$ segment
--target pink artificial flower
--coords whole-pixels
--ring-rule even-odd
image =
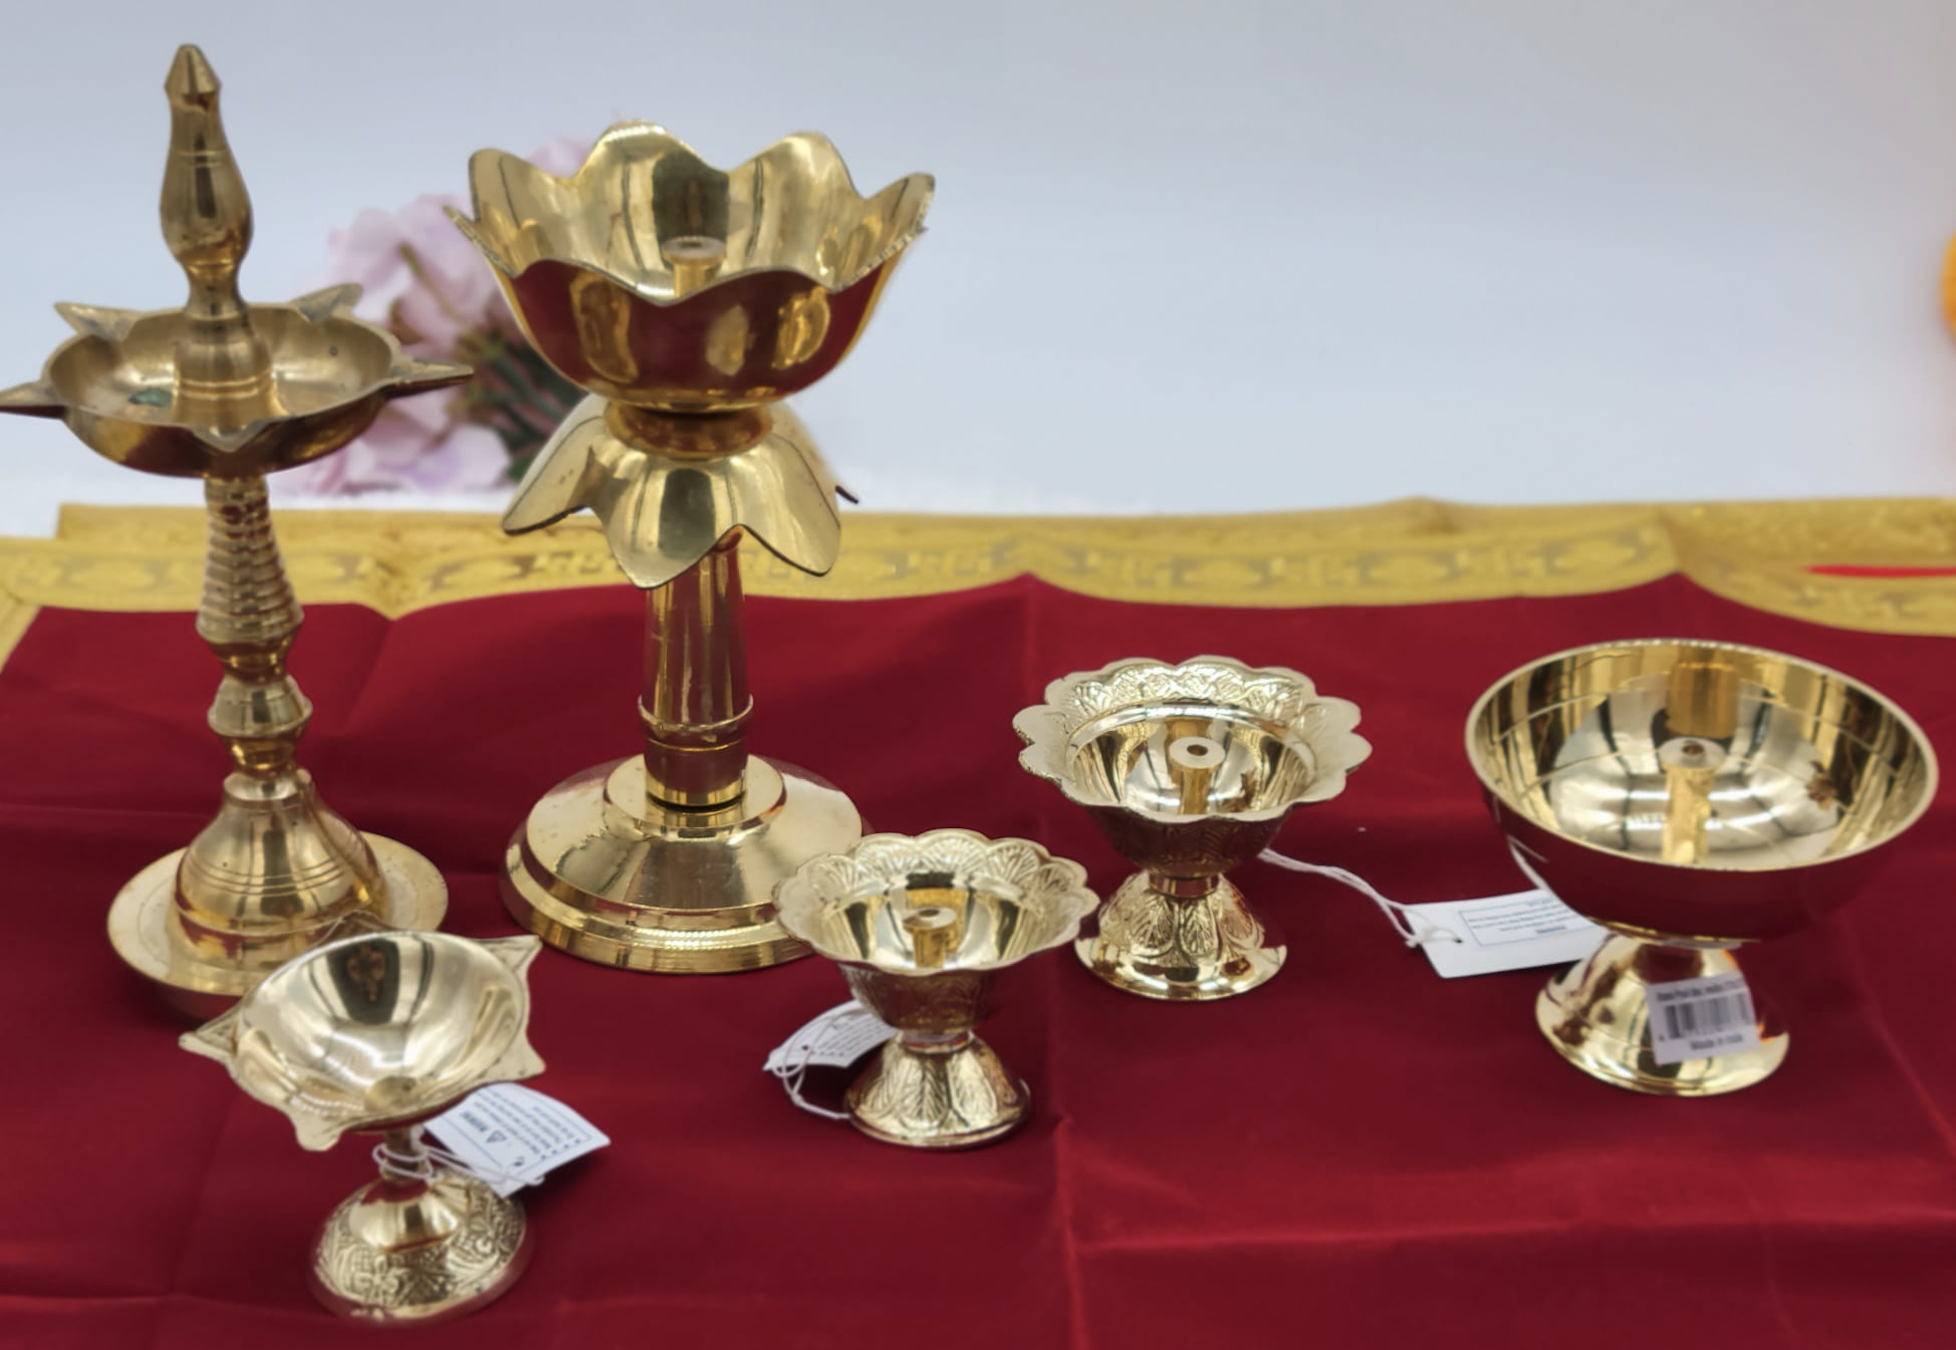
[[[490,429],[466,420],[461,388],[452,388],[406,398],[386,405],[365,434],[340,451],[281,474],[282,483],[295,491],[319,495],[349,495],[368,491],[412,489],[445,492],[485,491],[507,486],[509,455],[500,437]]]
[[[431,359],[480,361],[484,352],[527,349],[488,264],[446,216],[444,207],[467,207],[461,195],[423,195],[397,213],[363,210],[348,229],[331,234],[328,246],[332,278],[363,286],[357,313],[392,330],[409,353]],[[362,438],[338,453],[288,472],[283,481],[295,491],[325,495],[408,488],[441,491],[487,490],[506,484],[511,454],[503,438],[474,415],[463,388],[413,396],[387,406]],[[559,137],[540,147],[530,159],[560,178],[574,173],[588,154],[590,144]],[[561,410],[538,407],[515,419],[521,425],[551,425]]]

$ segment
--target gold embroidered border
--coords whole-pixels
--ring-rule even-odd
[[[1378,605],[1593,593],[1635,586],[1677,571],[1739,603],[1849,629],[1956,636],[1956,578],[1849,578],[1814,575],[1809,565],[1956,566],[1956,503],[1943,499],[1484,508],[1412,499],[1361,508],[1242,516],[1113,518],[1022,518],[849,514],[841,560],[828,578],[808,578],[749,542],[744,549],[745,581],[751,593],[833,599],[898,597],[958,590],[1025,574],[1095,597],[1212,606]],[[525,536],[504,536],[493,516],[364,510],[283,511],[277,520],[282,547],[303,600],[360,603],[393,617],[449,601],[577,586],[623,584],[600,533],[586,516]],[[35,606],[127,611],[193,609],[201,586],[205,520],[198,509],[65,507],[55,540],[0,540],[0,659],[24,629]]]

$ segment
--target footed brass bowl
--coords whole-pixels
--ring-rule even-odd
[[[1882,847],[1919,819],[1934,797],[1938,766],[1928,740],[1906,713],[1872,689],[1815,662],[1753,647],[1687,640],[1641,640],[1599,644],[1541,658],[1504,677],[1482,696],[1467,720],[1467,753],[1519,865],[1540,885],[1617,936],[1543,992],[1537,1020],[1560,1052],[1593,1076],[1637,1091],[1698,1096],[1747,1086],[1770,1074],[1786,1053],[1786,1036],[1768,1014],[1759,1014],[1760,1048],[1656,1063],[1645,986],[1736,972],[1730,948],[1794,931],[1843,904],[1865,885]]]
[[[869,835],[845,852],[812,858],[777,889],[780,922],[786,930],[840,966],[854,996],[899,1033],[847,1092],[851,1123],[873,1138],[908,1146],[937,1149],[970,1147],[1000,1138],[1023,1124],[1030,1111],[1030,1091],[973,1031],[990,1013],[994,973],[1072,939],[1099,901],[1085,885],[1085,869],[1022,839],[990,840],[969,830],[944,829],[917,836]]]
[[[1281,968],[1287,949],[1270,938],[1225,873],[1265,849],[1294,808],[1338,796],[1349,772],[1370,756],[1370,744],[1354,733],[1360,710],[1347,700],[1320,696],[1310,678],[1286,667],[1253,668],[1229,658],[1202,655],[1176,665],[1134,658],[1052,681],[1042,704],[1019,712],[1013,723],[1025,743],[1020,764],[1086,808],[1090,818],[1121,854],[1143,870],[1124,881],[1100,913],[1097,934],[1079,939],[1075,951],[1098,977],[1128,992],[1176,1001],[1227,998],[1260,986]]]
[[[316,1295],[337,1314],[373,1321],[430,1322],[472,1311],[506,1292],[527,1263],[532,1243],[522,1208],[470,1175],[436,1168],[420,1140],[420,1123],[484,1085],[534,1076],[545,1067],[526,1039],[530,1004],[525,972],[541,945],[533,935],[479,942],[444,934],[376,931],[329,941],[282,966],[219,1018],[182,1038],[184,1048],[224,1063],[242,1089],[290,1118],[304,1147],[322,1151],[350,1131],[383,1135],[380,1177],[344,1201],[327,1220],[314,1245],[311,1280]]]

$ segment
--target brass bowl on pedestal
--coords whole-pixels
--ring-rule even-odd
[[[1619,1087],[1655,1095],[1704,1097],[1759,1083],[1781,1064],[1789,1041],[1777,1018],[1737,980],[1733,948],[1795,932],[1844,904],[1866,885],[1886,846],[1923,815],[1936,792],[1937,760],[1921,729],[1893,702],[1843,674],[1798,657],[1736,644],[1683,640],[1607,642],[1542,657],[1503,677],[1481,697],[1466,723],[1467,754],[1517,863],[1538,884],[1612,934],[1594,955],[1552,980],[1537,1001],[1537,1024],[1556,1050],[1583,1072]],[[1686,980],[1719,980],[1730,986],[1729,1001],[1697,1014],[1657,1054],[1653,1007],[1671,1003]],[[1721,1032],[1756,1036],[1756,1044],[1721,1049]]]

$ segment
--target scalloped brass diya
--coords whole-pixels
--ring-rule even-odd
[[[1125,880],[1100,911],[1097,933],[1078,939],[1075,952],[1100,979],[1127,992],[1168,1000],[1212,1000],[1245,993],[1270,979],[1286,960],[1286,948],[1269,936],[1226,873],[1265,849],[1294,808],[1328,800],[1343,791],[1347,774],[1368,758],[1372,747],[1354,732],[1360,710],[1350,701],[1318,695],[1311,679],[1286,667],[1252,668],[1228,657],[1200,656],[1176,665],[1136,657],[1050,682],[1043,703],[1020,711],[1013,724],[1026,744],[1020,764],[1087,808],[1090,819],[1125,858],[1143,869]]]
[[[1758,1031],[1759,1047],[1717,1050],[1677,1041],[1684,1059],[1662,1064],[1654,1049],[1653,986],[1736,973],[1732,948],[1794,931],[1846,903],[1866,883],[1883,847],[1920,818],[1934,796],[1938,767],[1928,740],[1902,709],[1847,676],[1800,658],[1747,646],[1678,640],[1608,642],[1542,657],[1501,679],[1481,697],[1467,721],[1467,753],[1516,861],[1535,882],[1611,933],[1594,956],[1553,979],[1537,1000],[1537,1023],[1555,1049],[1583,1072],[1619,1087],[1657,1095],[1703,1096],[1757,1084],[1781,1064],[1789,1041],[1776,1016],[1746,994],[1726,1010]]]
[[[837,365],[863,330],[902,252],[919,235],[933,184],[915,174],[863,199],[830,142],[816,134],[790,136],[729,173],[712,168],[661,127],[627,122],[608,129],[575,177],[561,180],[508,153],[483,150],[471,160],[474,218],[454,217],[489,262],[530,341],[563,375],[589,392],[537,456],[502,523],[511,534],[543,527],[582,507],[597,515],[622,571],[648,595],[640,754],[589,769],[562,782],[538,803],[507,849],[503,892],[509,911],[551,945],[590,960],[637,970],[711,972],[759,968],[807,954],[774,920],[773,889],[807,858],[845,848],[861,835],[861,819],[848,798],[815,776],[747,753],[748,693],[737,543],[746,530],[789,565],[819,576],[833,567],[841,543],[836,483],[807,430],[781,401]]]
[[[145,868],[115,897],[109,933],[120,956],[190,1016],[209,1017],[355,913],[373,914],[396,928],[432,929],[446,912],[446,885],[431,863],[393,840],[360,833],[325,805],[294,755],[313,708],[284,667],[303,616],[281,562],[268,511],[264,474],[331,454],[365,430],[388,400],[466,381],[468,368],[409,359],[390,334],[351,315],[360,288],[339,286],[281,305],[246,306],[236,276],[253,234],[249,199],[219,119],[217,78],[197,47],[180,48],[166,82],[173,123],[161,201],[162,233],[190,283],[183,309],[145,313],[68,304],[56,307],[77,333],[52,354],[40,380],[0,392],[0,411],[62,419],[91,450],[144,472],[204,479],[211,545],[197,628],[225,669],[208,721],[234,762],[217,817],[186,847]]]
[[[974,1032],[990,1013],[996,972],[1075,938],[1081,921],[1099,905],[1081,867],[1022,839],[991,840],[968,830],[942,829],[919,836],[871,835],[844,852],[811,859],[779,887],[780,921],[788,931],[840,966],[854,997],[899,1032],[846,1092],[846,1107],[857,1130],[886,1142],[933,1150],[971,1147],[999,1139],[1022,1125],[1030,1114],[1030,1091]]]
[[[541,946],[533,935],[476,942],[451,935],[374,931],[331,940],[278,969],[222,1016],[181,1039],[183,1048],[223,1063],[244,1092],[289,1117],[304,1148],[325,1151],[348,1132],[381,1136],[380,1175],[333,1210],[313,1245],[310,1283],[318,1299],[339,1315],[374,1321],[424,1323],[464,1314],[506,1293],[528,1261],[533,1241],[520,1203],[500,1197],[482,1180],[437,1166],[421,1141],[422,1123],[484,1085],[533,1077],[545,1067],[527,1040],[530,1000],[525,971]]]

